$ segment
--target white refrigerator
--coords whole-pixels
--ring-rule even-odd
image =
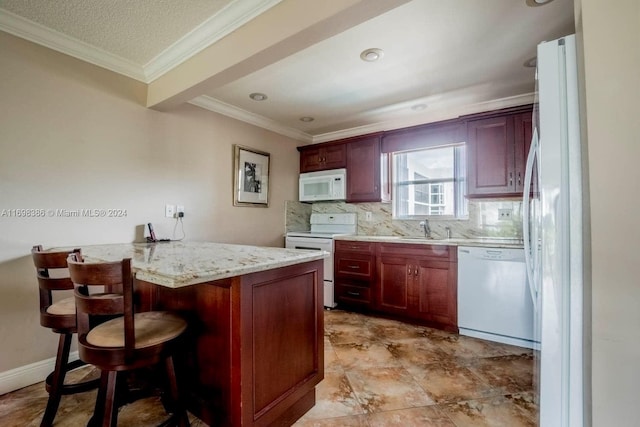
[[[538,100],[534,108],[534,122],[533,139],[527,163],[525,188],[529,190],[532,179],[534,183],[533,191],[525,191],[523,207],[525,254],[531,294],[534,304],[535,341],[539,341],[539,349],[536,353],[536,384],[539,394],[540,426],[583,426],[585,421],[584,413],[583,348],[583,264],[582,167],[575,36],[568,36],[557,40],[543,43],[538,46],[537,59],[537,89]]]

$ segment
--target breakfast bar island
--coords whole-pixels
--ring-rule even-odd
[[[138,305],[143,310],[170,310],[182,314],[190,323],[182,351],[176,358],[177,372],[181,387],[185,393],[189,410],[210,426],[289,426],[315,404],[315,386],[324,378],[322,277],[324,252],[320,252],[200,242],[164,242],[160,243],[82,246],[86,262],[113,261],[131,257],[139,298]]]

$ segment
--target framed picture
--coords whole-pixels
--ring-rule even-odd
[[[234,206],[268,207],[269,180],[270,154],[265,152],[234,144]]]

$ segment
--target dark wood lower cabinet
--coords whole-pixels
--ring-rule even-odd
[[[442,245],[408,244],[394,243],[369,243],[370,247],[369,257],[376,260],[376,271],[369,276],[365,286],[362,281],[344,281],[345,272],[340,273],[341,265],[351,258],[355,258],[356,254],[337,250],[341,247],[349,247],[346,240],[340,246],[336,246],[335,260],[336,272],[336,293],[338,301],[348,308],[363,309],[397,318],[411,321],[457,333],[457,247]],[[351,298],[348,292],[353,292]]]
[[[420,260],[418,263],[418,270],[415,283],[415,295],[417,296],[415,316],[426,321],[441,325],[446,329],[457,329],[457,263],[453,263],[446,261],[440,261]]]
[[[411,300],[416,298],[412,295],[414,278],[412,269],[413,259],[404,257],[389,255],[382,255],[379,260],[378,271],[379,280],[376,287],[376,310],[389,314],[409,315]]]
[[[366,311],[371,309],[373,301],[372,286],[374,282],[376,266],[375,261],[375,244],[370,242],[342,241],[336,241],[334,256],[334,290],[336,301],[341,308],[353,308]]]
[[[315,404],[315,387],[324,377],[322,260],[307,263],[206,283],[172,289],[140,281],[136,282],[143,308],[174,310],[183,314],[189,321],[188,335],[177,361],[177,368],[180,385],[186,389],[190,397],[187,403],[190,411],[211,426],[257,426],[290,425]]]

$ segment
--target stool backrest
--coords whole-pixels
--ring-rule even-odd
[[[82,341],[93,327],[105,320],[119,316],[124,316],[124,333],[125,355],[133,354],[135,346],[134,324],[133,279],[130,258],[115,262],[85,263],[81,253],[69,254],[67,262],[71,279],[75,286],[78,337]],[[90,293],[90,287],[101,287],[104,292]]]
[[[42,245],[34,245],[31,251],[32,259],[36,268],[39,290],[39,294],[41,318],[41,323],[47,323],[42,326],[50,327],[51,316],[47,312],[47,308],[53,304],[53,292],[60,291],[73,290],[74,286],[67,271],[67,257],[71,251],[67,250],[61,251],[44,251]],[[80,249],[74,249],[73,252],[78,252]],[[56,274],[51,274],[54,269]]]

